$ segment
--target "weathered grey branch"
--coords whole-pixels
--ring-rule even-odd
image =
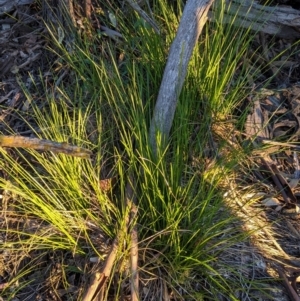
[[[194,47],[205,23],[207,19],[207,14],[209,9],[212,4],[213,0],[188,0],[185,6],[179,26],[175,39],[172,43],[159,92],[155,107],[153,116],[150,127],[150,144],[155,154],[157,151],[157,134],[161,135],[162,139],[161,143],[165,143],[168,138],[172,124],[177,103],[187,71],[188,64]]]
[[[155,21],[147,15],[147,13],[143,10],[141,8],[138,3],[133,0],[126,0],[129,4],[144,20],[150,24],[157,34],[161,33],[160,32],[159,28]]]
[[[233,24],[239,27],[250,28],[250,27],[254,30],[278,36],[287,39],[300,37],[300,11],[287,6],[279,6],[273,7],[260,5],[256,2],[251,0],[227,0],[227,9],[222,23],[230,23],[234,20]],[[214,14],[217,7],[212,7],[212,9],[208,15],[210,20],[214,21]]]

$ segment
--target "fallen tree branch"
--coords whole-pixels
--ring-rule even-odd
[[[0,147],[21,148],[26,148],[38,150],[43,151],[50,151],[56,153],[63,153],[72,156],[89,159],[92,153],[90,150],[69,144],[65,142],[61,143],[49,140],[34,138],[19,136],[8,136],[0,135]]]
[[[246,1],[242,0],[227,0],[226,3],[225,14],[222,23],[225,24],[227,23],[236,25],[237,27],[250,28],[253,30],[258,31],[277,36],[282,38],[291,39],[300,37],[300,11],[287,6],[279,6],[273,7],[261,5],[254,1],[250,0]],[[211,21],[220,21],[214,17],[218,7],[214,6],[208,15]]]
[[[146,12],[143,10],[141,8],[138,3],[133,0],[126,0],[128,3],[140,16],[142,18],[147,22],[150,24],[150,25],[154,30],[157,34],[160,34],[160,31],[158,26],[154,20],[148,16]]]
[[[104,266],[100,272],[97,272],[93,275],[91,284],[85,294],[83,298],[83,301],[91,301],[95,300],[96,297],[98,301],[103,299],[104,298],[100,298],[99,295],[104,294],[104,290],[106,282],[110,275],[116,258],[119,247],[120,240],[122,239],[122,235],[121,230],[118,234],[116,238],[114,240],[111,249],[107,258],[105,262]]]
[[[281,269],[282,268],[278,268],[276,269],[278,273],[280,278],[283,280],[284,286],[285,286],[292,301],[300,301],[300,297],[299,296],[290,283],[285,274]]]
[[[186,4],[184,9],[176,36],[172,43],[159,92],[155,107],[153,116],[150,127],[150,143],[155,155],[157,152],[157,134],[162,136],[161,137],[163,145],[166,144],[173,121],[175,111],[179,95],[181,91],[186,74],[189,61],[193,50],[204,25],[207,20],[207,14],[209,9],[213,2],[213,0],[206,1],[204,0],[189,0]]]

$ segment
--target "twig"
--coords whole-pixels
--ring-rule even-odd
[[[41,55],[41,53],[36,53],[35,55],[31,56],[22,64],[16,67],[16,71],[15,72],[20,70],[18,69],[21,69],[25,67],[31,63],[37,60]]]
[[[103,32],[109,37],[115,40],[115,41],[119,41],[118,37],[119,38],[123,38],[122,34],[120,34],[120,33],[105,26],[102,26],[101,24],[100,28],[102,31]]]
[[[153,19],[150,18],[145,11],[141,9],[141,8],[137,3],[132,0],[126,0],[129,4],[142,18],[148,22],[157,34],[160,34],[160,32],[159,28]]]
[[[138,232],[136,222],[131,231],[131,250],[130,254],[131,258],[131,294],[132,298],[131,299],[132,301],[136,301],[140,300],[139,297],[139,283],[138,262]],[[137,213],[137,208],[133,203],[132,210],[132,212],[135,216]]]
[[[65,142],[61,143],[43,139],[25,137],[21,136],[8,136],[0,135],[0,147],[26,148],[44,151],[50,151],[56,153],[63,153],[72,156],[83,158],[90,158],[92,153],[90,150],[76,146],[71,145]]]
[[[276,167],[273,163],[269,163],[267,158],[261,158],[262,161],[267,168],[271,174],[271,176],[275,184],[278,188],[284,199],[286,204],[295,204],[297,201],[291,190],[292,189],[287,189],[289,188],[288,184],[284,179],[280,174]]]
[[[134,177],[135,176],[131,175],[127,184],[126,191],[126,200],[128,208],[130,208],[130,223],[133,223],[132,227],[130,231],[131,245],[130,251],[131,273],[131,301],[139,301],[139,285],[138,262],[138,231],[136,222],[137,210],[137,204],[136,195],[134,191],[135,183]]]
[[[297,293],[293,288],[291,284],[289,282],[283,271],[279,268],[278,267],[277,271],[279,275],[280,279],[281,277],[287,290],[290,297],[293,301],[300,301],[300,298]]]
[[[94,274],[92,282],[83,298],[83,301],[93,301],[101,292],[103,295],[103,290],[105,286],[105,284],[111,273],[112,268],[115,261],[119,246],[119,243],[123,236],[122,230],[120,230],[117,236],[114,240],[109,254],[104,265],[101,272],[97,272]],[[100,298],[97,300],[101,300]]]

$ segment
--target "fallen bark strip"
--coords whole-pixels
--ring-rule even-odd
[[[287,6],[279,6],[273,7],[261,5],[254,1],[250,0],[246,1],[242,0],[226,0],[226,9],[222,24],[231,23],[239,27],[248,28],[269,34],[275,35],[282,38],[291,39],[300,37],[300,11]],[[214,6],[208,15],[211,21],[215,21],[215,13],[218,8]],[[216,21],[220,21],[217,18]]]
[[[177,104],[178,98],[182,88],[184,80],[186,76],[188,64],[193,50],[196,43],[205,23],[206,23],[208,11],[214,0],[190,0],[186,3],[176,36],[172,43],[159,92],[154,111],[150,127],[150,143],[154,153],[157,154],[157,134],[161,136],[163,144],[166,144],[173,121],[175,111]]]
[[[22,148],[26,148],[44,151],[50,151],[56,153],[63,153],[68,155],[87,159],[91,157],[92,152],[90,150],[69,144],[65,142],[60,143],[58,142],[42,139],[34,138],[19,136],[8,136],[0,135],[0,147]]]

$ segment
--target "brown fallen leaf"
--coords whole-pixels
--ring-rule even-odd
[[[261,107],[259,100],[255,100],[253,106],[253,112],[247,116],[247,120],[245,126],[245,131],[248,136],[249,137],[262,139],[263,138],[269,138],[269,132],[267,128],[265,123],[267,122],[266,113]]]

